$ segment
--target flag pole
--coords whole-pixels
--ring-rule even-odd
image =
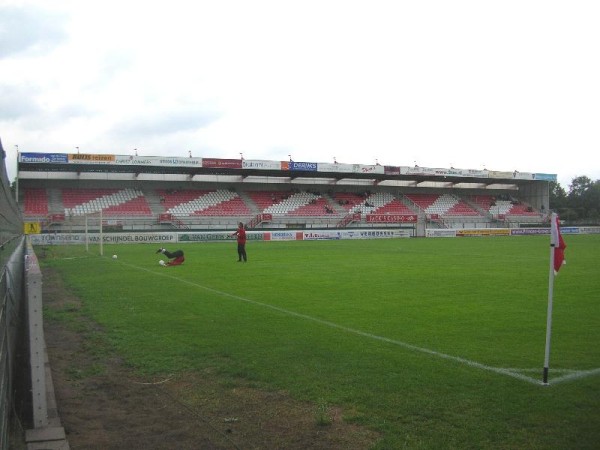
[[[550,246],[550,263],[549,276],[548,297],[547,320],[545,352],[543,375],[543,384],[548,386],[549,359],[550,357],[550,347],[552,323],[553,296],[554,278],[555,277],[554,270],[554,257],[555,247],[553,239]]]
[[[561,235],[558,217],[556,213],[552,213],[551,218],[550,241],[550,257],[549,278],[548,299],[547,320],[546,339],[545,354],[543,374],[543,384],[548,386],[548,378],[551,334],[552,322],[553,295],[554,279],[560,268],[564,262],[564,252],[566,245]]]

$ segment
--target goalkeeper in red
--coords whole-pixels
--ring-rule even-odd
[[[244,225],[241,221],[238,225],[238,229],[233,233],[232,232],[231,236],[237,236],[237,244],[238,258],[238,262],[247,262],[247,257],[245,248],[246,240],[246,233]]]
[[[164,248],[160,248],[156,253],[161,253],[171,260],[163,264],[166,266],[170,266],[181,265],[185,261],[184,254],[183,250],[177,250],[173,252],[170,252]]]

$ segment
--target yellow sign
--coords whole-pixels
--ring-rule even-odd
[[[40,234],[41,232],[41,223],[37,222],[25,222],[24,225],[24,233],[27,234]]]
[[[507,236],[511,234],[510,229],[502,228],[497,229],[467,229],[457,230],[456,235],[459,236]]]
[[[109,163],[110,164],[115,162],[115,155],[111,154],[68,154],[68,159],[70,163],[82,163],[105,164]]]

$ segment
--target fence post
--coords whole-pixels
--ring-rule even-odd
[[[34,253],[26,255],[26,269],[27,273],[26,282],[26,292],[28,309],[29,329],[30,357],[32,392],[33,420],[34,428],[40,428],[48,426],[48,420],[46,390],[45,364],[42,298],[42,275]]]

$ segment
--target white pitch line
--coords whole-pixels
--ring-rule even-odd
[[[576,371],[573,373],[565,375],[561,377],[555,378],[551,378],[551,384],[555,384],[582,378],[596,375],[600,375],[600,368],[596,368],[598,369],[582,370]],[[550,369],[550,373],[553,371]]]
[[[122,264],[181,282],[185,283],[212,293],[279,312],[290,316],[299,318],[357,335],[399,346],[410,350],[427,354],[440,358],[457,362],[468,366],[518,379],[532,384],[543,385],[541,379],[537,379],[520,373],[520,369],[492,367],[478,362],[417,346],[401,341],[392,339],[351,328],[328,321],[268,304],[260,302],[205,286],[197,283],[135,265],[124,263]],[[600,368],[586,371],[580,371],[551,380],[552,384],[592,375],[600,374]]]

